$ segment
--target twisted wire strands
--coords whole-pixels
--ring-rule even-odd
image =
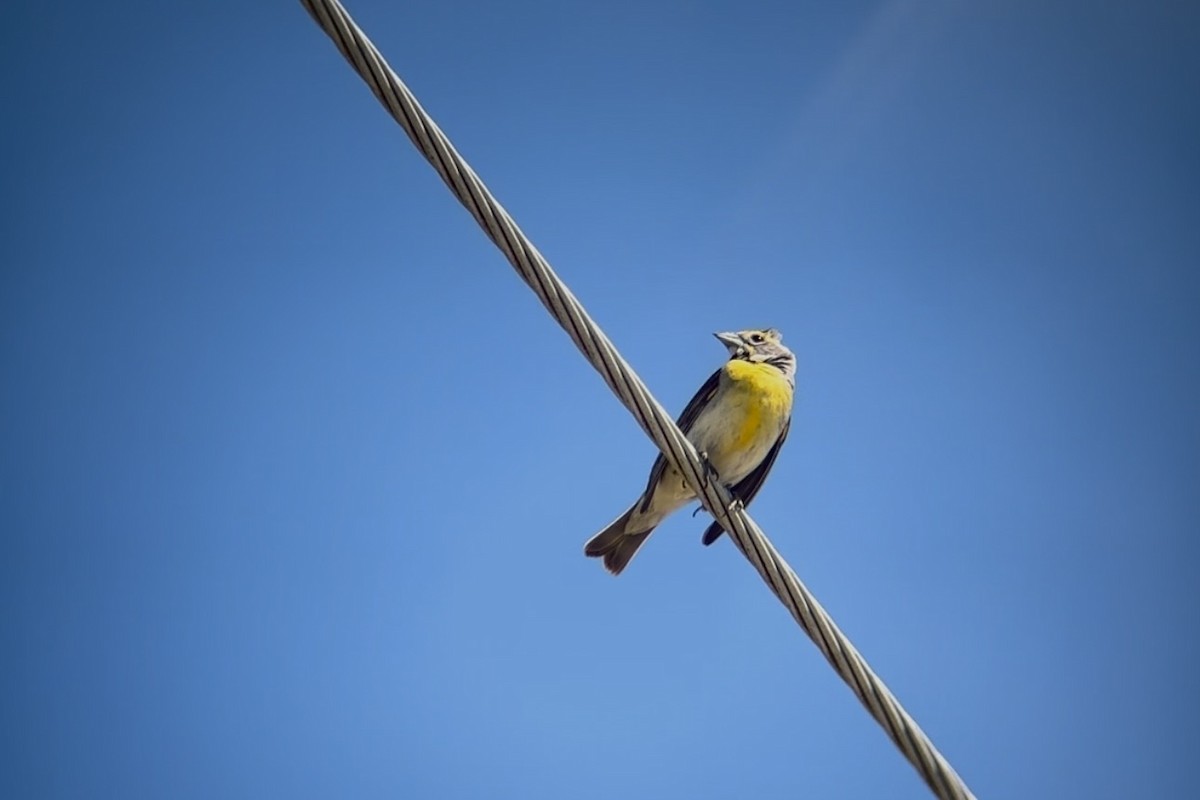
[[[337,0],[301,0],[305,7],[466,208],[645,431],[680,473],[809,637],[913,766],[936,796],[945,800],[971,800],[974,795],[815,599],[763,533],[723,485],[711,479],[695,449],[501,205],[495,199]]]

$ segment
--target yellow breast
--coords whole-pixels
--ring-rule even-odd
[[[763,440],[774,441],[790,413],[793,399],[793,387],[778,369],[766,364],[749,362],[741,360],[730,360],[725,366],[724,371],[737,405],[741,406],[743,418],[738,435],[738,447],[751,447]]]

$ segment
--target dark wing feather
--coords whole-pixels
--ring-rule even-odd
[[[748,506],[760,490],[778,455],[790,429],[790,418],[785,424],[777,440],[760,464],[744,478],[730,489],[734,497],[742,501],[744,506]],[[710,545],[725,532],[719,522],[714,522],[705,531],[702,541],[705,546]]]
[[[715,394],[719,383],[721,370],[717,369],[706,381],[690,401],[677,419],[677,424],[685,435],[689,433],[701,411],[709,402]],[[645,492],[642,501],[642,511],[646,510],[653,493],[653,489],[660,480],[665,472],[667,465],[666,457],[660,452],[652,467]]]

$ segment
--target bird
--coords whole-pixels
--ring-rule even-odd
[[[729,360],[704,383],[679,416],[677,424],[708,465],[739,502],[748,505],[761,488],[789,432],[795,385],[796,357],[783,343],[781,333],[775,328],[714,333],[715,337],[728,349]],[[644,493],[622,514],[585,544],[585,556],[603,559],[603,566],[615,576],[622,572],[655,528],[668,516],[695,498],[694,492],[660,452],[652,467]],[[705,532],[701,541],[708,546],[724,532],[715,521]]]

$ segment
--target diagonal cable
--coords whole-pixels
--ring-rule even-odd
[[[755,523],[720,483],[712,480],[689,441],[501,205],[495,199],[337,0],[301,0],[306,8],[466,208],[645,431],[683,477],[832,666],[918,772],[936,796],[945,800],[967,800],[975,796],[840,630]]]

